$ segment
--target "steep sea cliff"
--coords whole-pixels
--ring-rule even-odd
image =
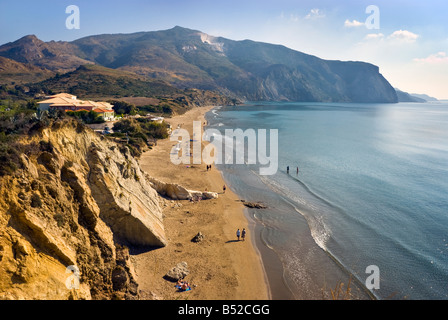
[[[63,120],[55,122],[38,133],[21,139],[20,143],[27,146],[28,151],[20,154],[20,165],[14,173],[0,177],[0,299],[139,299],[138,284],[129,253],[128,247],[148,248],[165,246],[167,242],[164,230],[159,194],[174,198],[189,197],[191,191],[177,185],[163,183],[150,177],[140,169],[138,161],[131,156],[127,148],[97,134],[88,128],[74,121]],[[216,196],[211,193],[203,196]]]

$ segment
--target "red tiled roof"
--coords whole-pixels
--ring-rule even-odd
[[[94,109],[92,110],[99,113],[111,113],[115,111],[111,110],[103,109],[99,108]]]
[[[65,112],[70,111],[74,112],[78,112],[82,111],[91,112],[89,110],[83,109],[77,109],[73,110],[69,109],[66,109]]]

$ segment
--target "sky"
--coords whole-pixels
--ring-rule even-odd
[[[409,93],[424,93],[439,99],[448,99],[448,0],[367,0],[277,0],[273,1],[259,0],[230,0],[226,1],[196,0],[107,0],[41,0],[0,0],[0,44],[14,41],[28,34],[33,34],[43,41],[70,41],[91,35],[117,33],[128,33],[169,29],[177,25],[234,40],[252,40],[278,44],[325,59],[365,61],[379,66],[381,74],[395,87]],[[73,24],[73,11],[65,11],[71,4],[79,7],[79,29],[67,28],[67,20]]]

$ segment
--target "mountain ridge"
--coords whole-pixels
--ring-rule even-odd
[[[199,31],[177,26],[168,30],[141,32],[126,34],[108,34],[87,36],[70,42],[58,41],[43,42],[33,35],[26,36],[16,41],[0,46],[0,55],[19,62],[31,64],[55,72],[66,73],[86,64],[97,64],[108,68],[130,72],[151,79],[158,79],[180,88],[195,88],[205,90],[214,90],[231,97],[246,100],[269,100],[337,102],[377,102],[394,103],[398,101],[397,95],[393,87],[380,73],[378,67],[366,62],[354,61],[325,60],[284,46],[248,40],[237,41],[209,35]]]

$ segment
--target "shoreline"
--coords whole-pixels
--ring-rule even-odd
[[[320,246],[313,235],[307,216],[300,210],[307,209],[294,203],[294,199],[273,189],[271,184],[261,179],[259,175],[244,166],[228,166],[224,164],[218,165],[225,179],[232,188],[241,198],[251,202],[261,202],[267,205],[266,209],[262,210],[246,208],[259,231],[256,238],[258,242],[256,246],[260,252],[270,285],[271,299],[276,300],[321,300],[332,299],[331,291],[338,286],[349,283],[349,298],[357,300],[371,299],[360,280],[338,261],[325,247]],[[209,116],[211,128],[215,128],[223,123],[223,129],[228,128],[225,124],[226,116]],[[284,173],[285,180],[281,183],[289,182],[294,190],[294,180],[289,180],[289,175]],[[240,127],[245,128],[245,124],[240,123]],[[231,120],[236,115],[230,115]],[[239,126],[236,121],[233,126]],[[279,172],[280,178],[283,173]]]
[[[284,266],[279,257],[277,252],[266,243],[263,239],[262,234],[264,227],[262,223],[257,222],[256,213],[259,209],[255,209],[244,207],[244,212],[249,223],[250,230],[254,236],[252,239],[254,244],[254,248],[259,256],[263,267],[266,282],[269,288],[269,292],[270,300],[298,300],[298,298],[292,289],[287,285],[287,281],[285,278]],[[224,170],[220,170],[221,174],[226,182],[228,187],[232,189],[232,183],[225,179],[224,174]]]
[[[168,239],[168,246],[141,253],[134,253],[131,257],[134,263],[142,299],[161,299],[165,300],[178,299],[207,300],[268,300],[272,298],[267,274],[263,263],[262,256],[256,244],[255,221],[251,221],[244,206],[237,195],[228,187],[224,194],[222,187],[226,183],[222,173],[213,164],[211,170],[206,170],[206,164],[180,165],[171,164],[169,153],[175,142],[168,139],[157,141],[157,145],[142,155],[139,161],[142,169],[150,175],[165,182],[177,183],[191,190],[205,190],[219,193],[217,199],[205,200],[196,203],[161,198],[161,205],[163,210],[165,231]],[[187,262],[190,273],[185,278],[192,286],[192,290],[187,292],[177,292],[173,283],[163,279],[166,272],[183,260]],[[193,121],[205,122],[205,114],[215,107],[215,106],[195,108],[184,114],[166,120],[175,129],[178,125],[192,133]],[[236,228],[249,230],[245,241],[236,241]],[[190,241],[199,231],[204,235],[204,240],[199,243]],[[203,142],[202,147],[209,143]]]

